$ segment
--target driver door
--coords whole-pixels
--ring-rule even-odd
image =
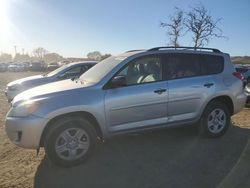
[[[159,57],[156,55],[150,55],[136,59],[129,63],[117,74],[114,76],[125,76],[127,83],[127,85],[123,87],[111,88],[107,89],[105,95],[105,111],[107,120],[108,130],[111,132],[117,132],[124,131],[132,129],[141,129],[152,126],[157,126],[157,124],[162,124],[167,122],[167,97],[168,91],[167,86],[167,82],[163,80],[162,75],[162,66]]]

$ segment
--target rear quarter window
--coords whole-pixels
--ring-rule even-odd
[[[224,58],[222,56],[210,55],[200,55],[199,59],[201,63],[201,67],[202,75],[205,75],[218,74],[222,72],[224,68]]]

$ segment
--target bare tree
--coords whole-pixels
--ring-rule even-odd
[[[33,52],[34,56],[40,59],[43,59],[44,55],[49,52],[45,49],[41,47],[39,47],[33,50]]]
[[[222,31],[218,26],[218,24],[221,20],[221,18],[214,20],[208,11],[203,5],[198,5],[200,6],[194,7],[187,13],[186,14],[186,18],[184,23],[187,28],[192,34],[192,40],[194,44],[194,47],[201,47],[209,43],[209,42],[213,37],[217,37],[218,38],[223,37],[222,35]]]
[[[166,28],[167,28],[167,34],[169,35],[170,41],[170,45],[172,45],[176,47],[179,46],[178,39],[182,34],[183,28],[183,11],[176,7],[176,11],[175,11],[174,15],[170,16],[169,21],[168,23],[162,22],[160,24],[161,27]]]
[[[100,61],[102,57],[101,53],[98,51],[92,51],[94,52],[90,52],[87,54],[87,58],[90,60],[95,60]]]
[[[58,62],[63,60],[63,57],[60,55],[56,53],[46,53],[43,58],[43,60],[47,63]]]
[[[22,54],[18,53],[14,56],[13,60],[14,62],[18,62],[29,61],[30,60],[30,56],[27,54]]]
[[[11,54],[3,53],[0,55],[0,62],[8,62],[12,61],[12,55]]]
[[[101,60],[103,60],[113,55],[109,54],[105,54],[101,56]]]

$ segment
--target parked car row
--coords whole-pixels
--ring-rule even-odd
[[[13,63],[0,63],[0,72],[7,72],[5,71],[13,72],[30,71],[51,71],[56,69],[65,64],[55,62],[46,64],[42,61],[38,62],[31,62]]]
[[[16,96],[7,115],[5,124],[7,135],[13,143],[21,147],[39,150],[40,147],[44,147],[49,160],[58,165],[70,167],[82,163],[93,153],[98,139],[103,140],[115,135],[182,125],[193,124],[199,125],[201,134],[213,138],[222,136],[227,130],[230,125],[230,118],[244,107],[246,100],[246,96],[243,89],[243,78],[241,73],[237,72],[231,62],[229,54],[221,52],[217,49],[184,47],[159,47],[146,50],[130,51],[117,56],[112,56],[100,62],[76,79],[59,80],[62,78],[67,78],[75,75],[76,70],[82,70],[81,66],[67,71],[62,67],[46,75],[33,78],[28,78],[8,84],[6,93],[20,89],[24,85],[35,86],[31,83],[38,83],[42,80],[52,77],[53,83],[43,85],[24,91]]]

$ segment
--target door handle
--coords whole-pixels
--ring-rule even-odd
[[[166,89],[164,89],[160,88],[160,89],[155,90],[154,93],[161,94],[164,92],[166,92]]]
[[[213,83],[205,83],[204,86],[205,87],[209,88],[215,84]]]

